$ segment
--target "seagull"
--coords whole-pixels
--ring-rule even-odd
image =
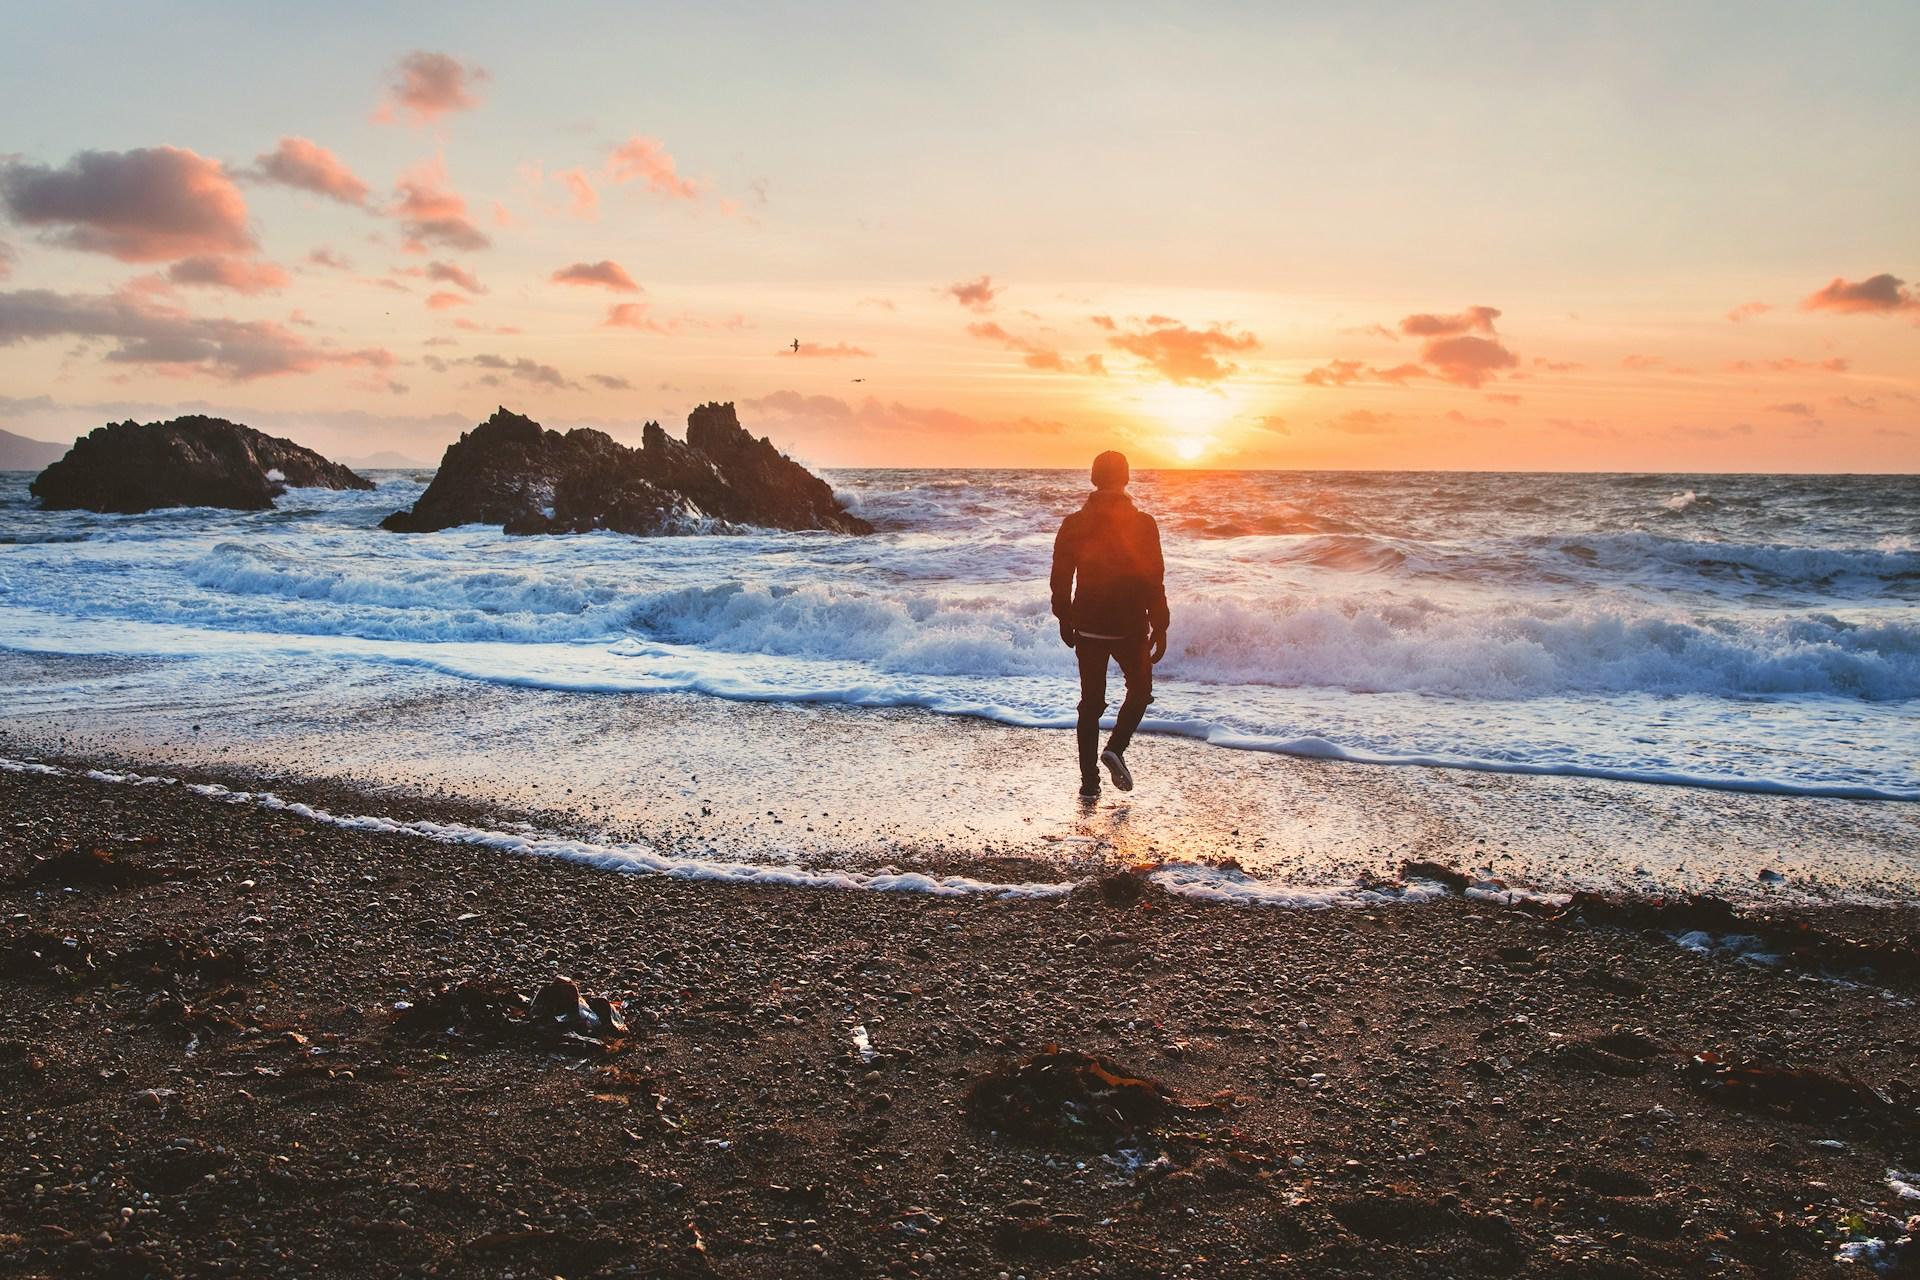
[[[797,338],[791,342],[791,350],[796,354],[799,352],[801,344]]]
[[[863,377],[850,379],[850,381],[854,383],[862,383],[867,380]]]

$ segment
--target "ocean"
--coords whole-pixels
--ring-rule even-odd
[[[1578,775],[1725,790],[1920,801],[1920,478],[1193,471],[1138,474],[1132,492],[1163,529],[1173,624],[1145,730],[1239,750],[1474,771]],[[375,528],[424,489],[424,473],[375,473],[375,492],[291,491],[268,513],[178,509],[125,517],[35,510],[24,473],[0,474],[0,650],[173,660],[211,691],[236,663],[417,668],[487,684],[620,694],[679,691],[716,699],[921,709],[1038,729],[1070,725],[1076,696],[1072,662],[1048,613],[1046,578],[1054,527],[1085,495],[1081,474],[1030,470],[852,470],[827,473],[847,503],[879,528],[872,538],[764,532],[644,539],[607,534],[517,539],[483,527],[404,536]]]

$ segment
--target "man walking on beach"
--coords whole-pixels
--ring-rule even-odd
[[[1131,792],[1134,783],[1123,756],[1152,698],[1152,667],[1166,654],[1169,613],[1164,586],[1164,565],[1157,523],[1135,507],[1126,490],[1130,477],[1129,463],[1122,453],[1108,450],[1094,460],[1091,477],[1095,489],[1082,508],[1066,517],[1056,537],[1050,579],[1052,606],[1063,642],[1076,650],[1081,688],[1076,727],[1082,798],[1093,799],[1100,794],[1099,765],[1104,764],[1116,788]],[[1126,692],[1104,752],[1098,750],[1101,715],[1105,707],[1109,658],[1118,664],[1124,676]]]

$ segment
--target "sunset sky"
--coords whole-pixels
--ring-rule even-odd
[[[0,428],[57,440],[112,419],[215,411],[351,459],[387,449],[425,461],[501,403],[555,427],[596,425],[632,442],[650,417],[677,431],[696,402],[734,400],[746,424],[813,465],[1074,465],[1115,444],[1144,465],[1647,470],[1920,470],[1920,5],[1878,4],[849,6],[16,5],[0,32]]]

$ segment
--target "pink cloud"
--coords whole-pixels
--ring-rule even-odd
[[[302,137],[283,137],[274,151],[257,155],[251,176],[257,181],[269,182],[304,190],[348,205],[365,206],[371,189],[328,149]]]
[[[329,247],[323,245],[315,248],[308,253],[305,260],[312,265],[334,270],[352,270],[352,262],[338,254]]]
[[[1230,326],[1215,325],[1199,331],[1162,315],[1147,318],[1148,329],[1119,334],[1109,340],[1109,345],[1145,361],[1167,379],[1178,384],[1214,383],[1236,372],[1239,367],[1221,357],[1229,353],[1255,349],[1259,344],[1254,334],[1233,332]]]
[[[614,148],[609,156],[606,168],[607,176],[616,183],[644,182],[649,191],[671,198],[690,200],[697,199],[701,192],[700,184],[679,176],[675,162],[660,140],[642,135],[634,135]]]
[[[431,310],[444,310],[471,304],[471,298],[448,291],[436,291],[426,298],[426,307]]]
[[[1735,306],[1727,312],[1726,317],[1730,322],[1739,323],[1766,313],[1773,309],[1772,305],[1761,301],[1749,301]]]
[[[174,285],[223,288],[247,295],[278,291],[290,281],[286,270],[272,263],[258,263],[238,258],[201,255],[180,260],[172,264],[167,273],[166,279]]]
[[[1406,316],[1400,323],[1401,334],[1425,337],[1418,362],[1405,362],[1385,369],[1354,360],[1335,359],[1308,371],[1301,379],[1307,385],[1338,387],[1367,382],[1403,386],[1412,381],[1429,377],[1463,386],[1478,387],[1501,370],[1516,368],[1520,359],[1495,337],[1474,334],[1492,335],[1501,310],[1485,306],[1471,306],[1451,316],[1422,313]]]
[[[1334,359],[1323,365],[1309,370],[1301,379],[1305,384],[1318,386],[1343,386],[1365,379],[1369,374],[1369,368],[1360,361]]]
[[[1889,313],[1920,310],[1920,298],[1910,289],[1904,288],[1904,281],[1888,273],[1882,273],[1854,283],[1837,276],[1827,285],[1811,294],[1799,304],[1802,310],[1855,314]]]
[[[1022,354],[1024,366],[1038,371],[1059,372],[1081,372],[1105,376],[1106,370],[1103,359],[1097,354],[1071,361],[1054,349],[1010,333],[996,322],[978,322],[967,325],[967,332],[974,337],[997,342],[1009,349]]]
[[[945,291],[952,296],[963,306],[975,311],[985,311],[991,309],[998,294],[1004,291],[1004,286],[993,286],[990,276],[984,274],[976,280],[956,283],[948,286]]]
[[[16,251],[4,241],[0,241],[0,281],[10,278],[17,256]]]
[[[804,358],[839,359],[848,358],[872,358],[873,352],[842,342],[838,342],[829,346],[825,345],[801,343],[797,349],[790,346],[781,348],[776,354]]]
[[[1395,429],[1396,415],[1356,408],[1324,424],[1330,428],[1344,433],[1367,435],[1392,433]]]
[[[620,303],[612,306],[602,324],[603,328],[623,328],[656,333],[670,333],[675,326],[661,323],[653,318],[646,303]]]
[[[1816,411],[1809,405],[1804,402],[1789,402],[1767,406],[1766,411],[1771,413],[1804,418],[1812,418],[1816,416]]]
[[[1810,360],[1788,357],[1776,359],[1765,359],[1757,361],[1739,360],[1726,364],[1727,371],[1737,373],[1819,371],[1839,373],[1847,371],[1851,364],[1845,357],[1833,357],[1817,360]]]
[[[218,162],[181,148],[160,147],[121,152],[87,151],[59,169],[20,161],[0,162],[0,201],[14,221],[24,226],[48,228],[49,239],[65,247],[104,254],[126,262],[157,262],[204,254],[250,253],[256,246],[247,226],[248,211],[243,196]]]
[[[472,294],[485,294],[487,290],[470,270],[453,263],[432,261],[422,271],[427,279],[437,282],[451,284]]]
[[[520,221],[502,201],[494,200],[492,206],[492,219],[495,226],[505,229],[509,229],[521,225]]]
[[[1478,387],[1500,370],[1516,367],[1519,362],[1516,355],[1496,340],[1472,336],[1457,336],[1429,340],[1422,349],[1421,360],[1441,379],[1463,386]]]
[[[554,172],[553,177],[567,187],[571,198],[571,214],[577,219],[589,221],[598,219],[599,195],[582,169],[574,168]]]
[[[401,221],[408,238],[402,246],[410,252],[425,252],[428,244],[439,244],[452,249],[471,251],[490,248],[491,240],[468,219],[466,200],[449,186],[443,158],[437,156],[403,173],[396,185],[396,202],[387,212]]]
[[[430,123],[448,114],[471,109],[479,105],[478,86],[489,78],[487,71],[442,53],[415,51],[405,56],[396,67],[385,98],[376,110],[374,120],[384,123],[396,123],[402,120],[417,125]]]
[[[1621,359],[1620,366],[1624,369],[1632,371],[1643,371],[1657,368],[1665,364],[1664,358],[1640,354],[1629,354]]]
[[[234,381],[313,372],[327,367],[354,366],[385,370],[397,362],[390,351],[375,347],[343,350],[317,344],[279,324],[196,317],[127,295],[68,295],[41,289],[0,293],[0,346],[62,336],[111,342],[104,361],[185,375],[199,374]]]
[[[575,263],[555,271],[550,278],[553,282],[586,287],[602,287],[618,292],[640,293],[641,288],[620,265],[610,260],[603,260],[593,263]]]
[[[516,326],[490,326],[465,318],[454,318],[453,323],[454,327],[465,331],[508,336],[519,335],[522,331]]]
[[[1502,313],[1499,309],[1483,306],[1469,306],[1459,313],[1448,315],[1421,313],[1408,316],[1399,321],[1400,332],[1409,336],[1430,337],[1444,337],[1476,332],[1490,335],[1494,333],[1494,322]]]

